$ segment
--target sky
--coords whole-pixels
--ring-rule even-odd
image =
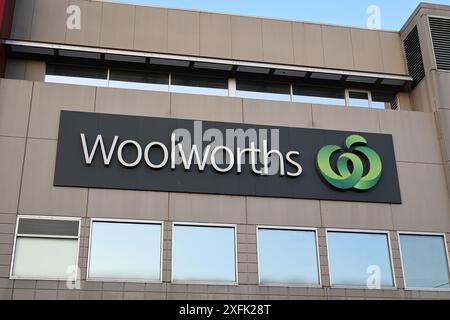
[[[363,27],[367,27],[367,21],[370,15],[367,12],[367,8],[372,5],[377,5],[380,9],[380,25],[381,29],[398,31],[403,25],[419,3],[419,0],[342,0],[338,1],[334,0],[299,0],[112,0],[115,2],[129,3],[172,8],[191,9],[225,13],[294,20],[306,21],[350,26]],[[430,2],[450,5],[450,0],[430,0]]]

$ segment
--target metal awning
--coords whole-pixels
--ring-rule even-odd
[[[112,61],[130,63],[128,62],[163,66],[180,67],[187,67],[198,69],[216,71],[235,71],[251,75],[270,75],[284,76],[294,78],[306,78],[322,80],[348,82],[356,83],[366,85],[373,85],[378,84],[399,87],[404,87],[413,81],[412,77],[405,75],[352,71],[344,70],[290,65],[254,62],[180,55],[155,53],[114,49],[48,43],[27,41],[6,40],[5,43],[12,54],[23,54],[38,55],[50,57],[53,56]]]

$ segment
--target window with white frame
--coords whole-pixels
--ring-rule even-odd
[[[235,226],[221,225],[206,225],[182,224],[174,223],[172,233],[173,233],[172,246],[172,278],[173,282],[195,283],[237,283],[236,256],[236,231]]]
[[[80,224],[80,219],[75,218],[33,217],[23,216],[19,216],[17,222],[16,233],[11,271],[11,278],[34,279],[65,280],[74,275],[78,269],[79,236]]]
[[[444,235],[430,234],[423,234],[399,233],[400,248],[403,268],[405,288],[426,289],[449,289],[449,270],[447,248]]]
[[[88,278],[97,280],[130,281],[156,282],[161,281],[162,227],[162,223],[156,223],[144,221],[106,220],[93,219],[91,225],[91,232],[89,254]]]
[[[394,281],[388,233],[376,232],[354,232],[338,230],[327,230],[327,239],[330,279],[332,286],[351,287],[359,287],[372,289],[393,288],[395,285]]]
[[[315,230],[292,229],[284,228],[258,227],[258,260],[259,280],[260,284],[304,285],[307,286],[316,286],[320,285],[320,278],[316,234]]]

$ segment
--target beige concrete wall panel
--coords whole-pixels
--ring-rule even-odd
[[[87,196],[87,188],[54,187],[53,182],[56,154],[57,140],[27,139],[26,152],[19,206],[19,213],[24,214],[56,215],[67,216],[79,216],[81,217],[86,215]]]
[[[168,10],[162,8],[138,7],[136,11],[134,39],[134,49],[152,52],[160,52],[165,53],[168,49]]]
[[[199,55],[199,30],[200,20],[198,12],[177,10],[168,10],[168,49],[169,53],[192,55]]]
[[[255,18],[236,16],[231,16],[232,36],[232,56],[234,59],[254,61],[263,61],[263,51],[262,28],[261,19]]]
[[[28,81],[14,80],[0,79],[0,135],[22,137],[26,137],[29,116],[32,90],[33,83]]]
[[[24,153],[25,149],[25,139],[23,138],[0,137],[0,208],[0,212],[5,213],[17,213],[21,177]]]

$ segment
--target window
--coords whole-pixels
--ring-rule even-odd
[[[390,254],[389,242],[387,233],[371,233],[355,232],[333,231],[327,231],[327,240],[330,275],[330,281],[333,286],[360,287],[381,288],[393,288],[394,284]]]
[[[397,110],[399,107],[399,103],[396,94],[392,93],[384,92],[371,92],[372,98],[372,108],[381,109],[388,109]]]
[[[131,89],[143,90],[164,91],[168,91],[169,85],[169,74],[148,72],[148,71],[129,70],[111,69],[109,76],[109,87]]]
[[[78,260],[79,235],[80,219],[59,218],[47,217],[33,217],[19,216],[17,223],[16,235],[14,247],[13,261],[11,269],[11,278],[34,279],[65,280],[77,270]]]
[[[371,97],[370,92],[366,91],[361,91],[347,90],[347,105],[351,107],[359,107],[370,108],[371,106]]]
[[[88,274],[88,279],[109,280],[140,281],[161,281],[161,252],[162,223],[157,223],[104,220],[92,220]]]
[[[236,270],[236,265],[235,226],[214,226],[198,225],[174,224],[173,228],[172,259],[172,278],[174,282],[211,283],[237,283]]]
[[[344,89],[328,87],[323,87],[300,85],[293,85],[293,101],[296,102],[306,103],[313,104],[325,104],[332,105],[345,106],[345,93]]]
[[[47,64],[46,69],[45,82],[84,85],[92,86],[105,87],[108,85],[107,80],[108,69],[105,67],[75,66],[71,65]]]
[[[405,233],[399,235],[401,256],[405,282],[405,287],[410,288],[449,289],[449,269],[447,257],[447,251],[445,243],[445,237],[441,235],[409,234]]]
[[[317,246],[316,241],[316,232],[312,230],[280,229],[266,228],[258,227],[258,258],[259,278],[260,284],[269,284],[316,285],[320,285],[320,281]]]
[[[290,101],[290,84],[286,83],[267,82],[261,81],[240,80],[238,79],[236,83],[236,96],[243,98],[256,99],[274,100],[281,101]]]
[[[200,94],[211,95],[228,96],[228,78],[210,77],[197,75],[177,74],[176,73],[171,75],[171,80],[170,91],[173,92],[183,93]]]

